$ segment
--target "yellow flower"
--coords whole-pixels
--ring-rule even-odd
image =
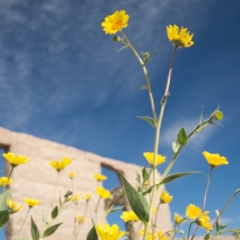
[[[12,214],[16,212],[21,211],[23,207],[22,204],[15,202],[10,198],[8,198],[6,204],[8,209],[11,215]]]
[[[0,177],[0,187],[4,187],[12,183],[14,181],[10,178],[4,177]]]
[[[75,176],[75,172],[70,172],[69,175],[69,176],[72,180]]]
[[[213,112],[211,116],[213,119],[214,117],[214,119],[219,121],[223,119],[224,115],[223,114],[220,110],[217,110]]]
[[[50,161],[49,164],[55,169],[59,172],[64,169],[65,169],[65,167],[71,163],[72,163],[72,160],[68,158],[64,158],[60,161]]]
[[[185,221],[185,218],[178,214],[179,213],[174,213],[174,219],[175,223],[179,225],[180,224]]]
[[[36,205],[40,205],[40,201],[39,201],[35,199],[24,198],[24,201],[30,208]]]
[[[111,195],[110,191],[107,190],[103,187],[100,186],[96,188],[96,191],[100,198],[102,198],[107,199],[111,197]]]
[[[164,203],[162,204],[166,203],[170,203],[172,201],[173,197],[174,196],[169,195],[169,193],[165,190],[163,190],[163,191],[160,198],[161,203]]]
[[[192,204],[191,204],[187,206],[186,212],[186,216],[191,219],[196,219],[201,213],[201,208]]]
[[[85,201],[87,202],[91,199],[92,195],[87,193],[85,193],[84,196]]]
[[[154,162],[154,153],[152,152],[144,152],[143,154],[146,159],[149,163],[149,164],[153,166]],[[156,166],[161,164],[165,162],[166,157],[159,154],[157,155]]]
[[[153,214],[154,216],[157,212],[157,207],[153,207],[152,215]]]
[[[77,203],[81,198],[80,194],[76,194],[76,195],[70,197],[70,201],[75,202],[73,203]]]
[[[124,221],[124,222],[135,221],[135,222],[139,221],[139,219],[136,214],[132,211],[123,211],[121,217]]]
[[[107,179],[107,176],[100,174],[94,174],[94,178],[98,181],[103,181]]]
[[[169,239],[165,236],[167,235],[164,235],[163,231],[160,230],[157,234],[158,235],[158,239],[161,240],[167,240]]]
[[[212,169],[213,169],[218,166],[225,164],[228,164],[227,158],[219,155],[220,154],[212,154],[206,151],[204,151],[203,154],[209,164]]]
[[[99,235],[101,240],[116,240],[121,238],[125,233],[124,231],[119,230],[119,228],[117,224],[113,224],[111,227],[109,224],[106,224],[104,227],[103,224],[99,224],[99,225],[95,227],[96,229],[97,234]]]
[[[101,23],[102,28],[103,26],[103,31],[105,31],[105,34],[114,34],[121,30],[123,29],[121,28],[126,28],[128,25],[129,15],[127,15],[125,10],[120,10],[122,11],[115,11],[113,14],[106,17],[104,22]]]
[[[157,238],[157,234],[155,233],[154,235],[150,229],[149,231],[147,240],[155,240],[153,239]],[[140,230],[139,233],[139,234],[143,236],[144,234],[144,230]]]
[[[13,166],[11,167],[16,167],[17,165],[25,163],[29,161],[27,157],[22,156],[18,155],[14,155],[13,153],[9,152],[8,153],[4,153],[2,156]]]
[[[173,44],[173,45],[178,48],[185,47],[183,48],[190,47],[195,43],[192,41],[193,35],[192,33],[190,36],[190,33],[187,28],[183,28],[182,26],[179,32],[179,28],[177,25],[171,26],[173,25],[170,25],[166,27],[168,38]]]
[[[82,215],[78,214],[75,216],[77,222],[80,224],[85,223],[86,222],[86,218]]]
[[[210,219],[208,215],[206,215],[210,212],[205,211],[207,212],[204,212],[201,214],[200,215],[197,219],[196,222],[196,224],[204,228],[208,231],[212,231],[213,229],[213,227],[209,221],[210,221]]]

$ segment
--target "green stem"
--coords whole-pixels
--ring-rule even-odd
[[[157,225],[156,227],[157,218],[159,210],[160,204],[161,206],[161,201],[160,201],[157,207],[156,212],[155,219],[152,229],[153,227],[153,232],[152,230],[154,236],[155,232]]]
[[[26,214],[23,222],[17,234],[16,238],[18,238],[26,221],[28,215],[31,209],[31,208],[30,206]]]
[[[194,222],[191,222],[189,226],[188,233],[188,235],[187,240],[189,240],[190,233],[191,227]]]
[[[213,169],[211,167],[210,172],[208,176],[208,179],[204,195],[203,203],[202,208],[202,212],[204,211],[206,204],[207,195],[210,183],[212,172]],[[196,235],[197,232],[199,228],[199,226],[197,226],[193,235],[191,239],[192,240],[193,240]]]
[[[148,92],[150,100],[150,102],[152,110],[153,117],[156,123],[157,119],[156,112],[155,108],[153,95],[152,92],[149,78],[145,64],[141,58],[138,53],[133,46],[126,36],[122,30],[121,31],[121,32],[124,38],[128,45],[131,49],[138,60],[140,64],[142,67],[143,71],[146,81]]]
[[[213,229],[214,227],[222,215],[224,211],[225,211],[227,207],[233,199],[239,192],[240,194],[240,189],[238,189],[229,199],[219,214],[216,219],[214,223],[213,224]]]
[[[152,215],[153,209],[156,201],[157,189],[158,187],[156,186],[157,182],[157,171],[156,167],[158,150],[160,138],[160,130],[161,126],[167,98],[169,95],[170,79],[171,81],[172,70],[175,56],[177,48],[175,47],[173,52],[169,70],[167,80],[166,87],[161,103],[162,106],[161,107],[159,117],[157,124],[156,131],[154,147],[154,162],[153,169],[154,167],[153,174],[153,185],[152,196],[151,200],[150,205],[149,222],[145,224],[144,236],[143,240],[147,240],[150,226]]]

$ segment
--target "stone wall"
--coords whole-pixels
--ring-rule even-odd
[[[30,161],[15,168],[12,176],[13,182],[11,186],[12,191],[11,196],[15,201],[22,202],[24,207],[21,212],[11,215],[11,219],[6,229],[7,239],[12,240],[16,235],[23,221],[28,209],[27,205],[23,201],[24,197],[37,199],[41,201],[41,205],[32,208],[30,213],[39,228],[42,234],[44,227],[42,220],[42,216],[43,210],[49,218],[51,212],[52,206],[57,204],[57,195],[61,194],[64,195],[67,190],[71,190],[71,182],[68,176],[70,171],[75,171],[76,175],[74,179],[74,192],[80,194],[89,193],[93,196],[89,204],[87,214],[87,223],[83,226],[77,240],[86,240],[86,235],[91,227],[91,216],[94,216],[94,210],[98,199],[95,191],[96,185],[96,180],[92,177],[96,173],[101,173],[101,165],[116,172],[122,172],[126,178],[132,185],[136,185],[135,176],[136,171],[140,172],[141,168],[139,166],[107,158],[91,153],[43,139],[38,138],[27,134],[12,132],[4,128],[0,128],[0,148],[12,152],[17,155],[27,156]],[[63,224],[50,239],[55,240],[63,240],[70,239],[73,231],[73,221],[75,213],[75,207],[72,203],[53,223],[65,222]],[[64,156],[72,159],[73,163],[68,166],[60,176],[55,198],[53,204],[52,201],[57,175],[56,170],[49,165],[49,161],[56,160],[61,160]],[[161,206],[161,214],[164,218],[159,226],[163,230],[171,229],[172,225],[171,223],[169,206],[166,204]],[[20,237],[30,237],[30,218],[28,218],[25,224]],[[85,204],[84,200],[81,200],[78,209],[79,214],[83,213]],[[102,200],[99,207],[98,216],[102,216],[104,209],[104,203]],[[10,165],[6,162],[4,167],[7,175],[10,170]],[[158,190],[162,192],[162,188]]]

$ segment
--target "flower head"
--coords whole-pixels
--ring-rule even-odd
[[[64,169],[65,169],[65,167],[71,163],[72,163],[72,160],[68,158],[64,157],[66,158],[64,158],[60,161],[50,161],[49,164],[55,169],[59,172]]]
[[[94,174],[94,178],[98,181],[103,181],[107,179],[107,176],[100,174]]]
[[[75,176],[75,172],[70,172],[69,175],[69,176],[72,180]]]
[[[201,213],[201,208],[192,204],[191,204],[187,206],[186,211],[186,216],[191,219],[196,219]]]
[[[169,195],[169,193],[165,190],[163,190],[163,191],[160,198],[161,203],[170,203],[172,201],[173,197],[174,196]]]
[[[223,119],[224,115],[223,114],[220,110],[216,110],[212,113],[211,117],[214,118],[214,119],[219,121]]]
[[[174,219],[175,223],[179,225],[185,221],[185,218],[178,214],[179,213],[174,213]]]
[[[221,156],[218,154],[212,154],[206,151],[204,151],[203,154],[209,164],[212,169],[213,169],[218,166],[225,164],[225,165],[229,163],[228,162],[226,158],[226,157]]]
[[[35,199],[25,198],[24,197],[24,201],[30,208],[36,205],[40,205],[40,201]]]
[[[135,222],[139,221],[139,219],[136,214],[132,211],[123,211],[121,217],[124,221],[124,222],[135,221]]]
[[[14,201],[10,198],[8,198],[6,204],[8,209],[11,215],[12,214],[16,212],[21,211],[23,207],[22,204],[18,203]]]
[[[152,152],[144,152],[143,154],[146,159],[149,163],[149,164],[153,166],[154,164],[154,153]],[[166,157],[159,154],[157,155],[156,166],[161,164],[165,162]]]
[[[173,25],[170,25],[166,27],[168,38],[173,44],[175,47],[180,48],[185,47],[183,48],[190,47],[195,43],[192,41],[193,35],[192,33],[190,36],[190,33],[187,28],[183,28],[182,26],[179,32],[179,28],[177,25],[171,26]]]
[[[12,183],[14,181],[10,178],[4,177],[0,177],[0,187],[4,187]]]
[[[212,231],[213,230],[213,226],[211,225],[209,216],[206,214],[210,213],[206,211],[207,212],[204,212],[201,214],[200,215],[197,219],[196,222],[196,224],[204,228],[208,231]]]
[[[157,234],[155,233],[154,235],[150,229],[148,235],[147,240],[155,240],[153,239],[157,238]],[[140,230],[139,233],[139,234],[143,236],[144,234],[144,230]]]
[[[119,230],[119,228],[117,224],[113,224],[111,227],[109,224],[106,224],[104,227],[103,224],[100,224],[95,227],[96,229],[96,231],[99,236],[101,240],[116,240],[121,238],[125,233],[124,231]]]
[[[90,201],[90,200],[92,196],[91,194],[85,193],[84,196],[84,198],[86,202]]]
[[[168,240],[168,238],[164,235],[163,231],[160,230],[157,234],[158,235],[158,239],[161,240]]]
[[[19,165],[20,164],[21,164],[25,163],[29,161],[27,157],[22,156],[18,155],[14,155],[13,153],[9,152],[8,153],[4,153],[2,156],[13,166],[11,167],[15,167]]]
[[[79,203],[78,202],[81,198],[80,194],[75,194],[77,195],[74,195],[70,197],[70,201],[71,201],[75,203]]]
[[[100,186],[96,188],[96,191],[100,198],[107,199],[111,197],[111,195],[110,191],[107,190],[103,187]]]
[[[103,26],[103,31],[105,31],[105,34],[114,34],[121,30],[123,29],[121,28],[126,28],[128,25],[129,15],[127,15],[125,10],[120,10],[122,11],[115,11],[113,14],[106,17],[104,22],[101,23],[102,28]]]
[[[86,222],[86,218],[82,215],[78,214],[75,216],[76,221],[80,224],[85,223]]]

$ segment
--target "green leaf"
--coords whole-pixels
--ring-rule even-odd
[[[149,89],[148,88],[148,86],[147,85],[143,85],[141,88],[141,90]]]
[[[142,174],[143,180],[147,180],[149,176],[148,175],[148,171],[146,167],[143,167],[142,170]]]
[[[170,174],[159,183],[157,184],[158,186],[164,184],[166,184],[175,180],[182,177],[192,174],[204,174],[202,175],[206,176],[206,174],[202,172],[195,171],[193,172],[181,172]]]
[[[39,240],[40,238],[40,234],[36,224],[35,223],[32,217],[31,218],[31,231],[32,239],[35,240]]]
[[[42,220],[45,226],[49,225],[48,224],[47,217],[44,211],[42,209],[43,214],[42,215]]]
[[[64,207],[60,208],[59,212],[57,213],[61,214],[66,208],[70,206],[71,205],[65,205]]]
[[[133,211],[138,217],[142,222],[147,223],[149,220],[149,214],[150,210],[149,205],[145,197],[136,191],[128,182],[121,173],[121,177],[123,184],[123,186],[129,202],[130,206]]]
[[[2,210],[4,211],[0,211],[0,228],[1,228],[7,224],[9,220],[9,216],[10,214],[8,210]]]
[[[123,209],[125,207],[123,206],[121,207],[115,207],[111,209],[109,213],[112,213]]]
[[[206,128],[209,123],[210,122],[207,122],[203,123],[197,127],[197,128],[194,132],[194,134],[196,134],[200,132],[204,129]]]
[[[60,223],[55,225],[54,225],[45,230],[43,235],[42,238],[44,238],[53,234],[58,228],[62,223]]]
[[[204,236],[204,240],[208,240],[210,237],[210,233],[208,233]]]
[[[87,240],[98,240],[98,238],[95,227],[94,225],[89,232],[87,236]]]
[[[220,229],[218,221],[216,223],[216,232],[219,232]],[[215,210],[215,212],[218,218],[219,214],[219,211],[217,210]]]
[[[153,188],[153,186],[150,187],[141,194],[145,195],[151,192]]]
[[[157,127],[157,124],[153,118],[146,116],[137,116],[137,118],[139,118],[149,123],[155,128]]]
[[[58,216],[58,206],[56,206],[53,210],[51,214],[53,220],[54,219]]]
[[[184,128],[181,128],[177,136],[177,140],[181,146],[185,146],[187,144],[188,138],[186,132]]]
[[[172,145],[172,150],[174,155],[177,153],[181,146],[179,142],[177,140],[173,142]]]
[[[0,211],[5,209],[6,207],[6,202],[10,194],[11,190],[12,189],[8,189],[8,190],[3,192],[0,196]]]

